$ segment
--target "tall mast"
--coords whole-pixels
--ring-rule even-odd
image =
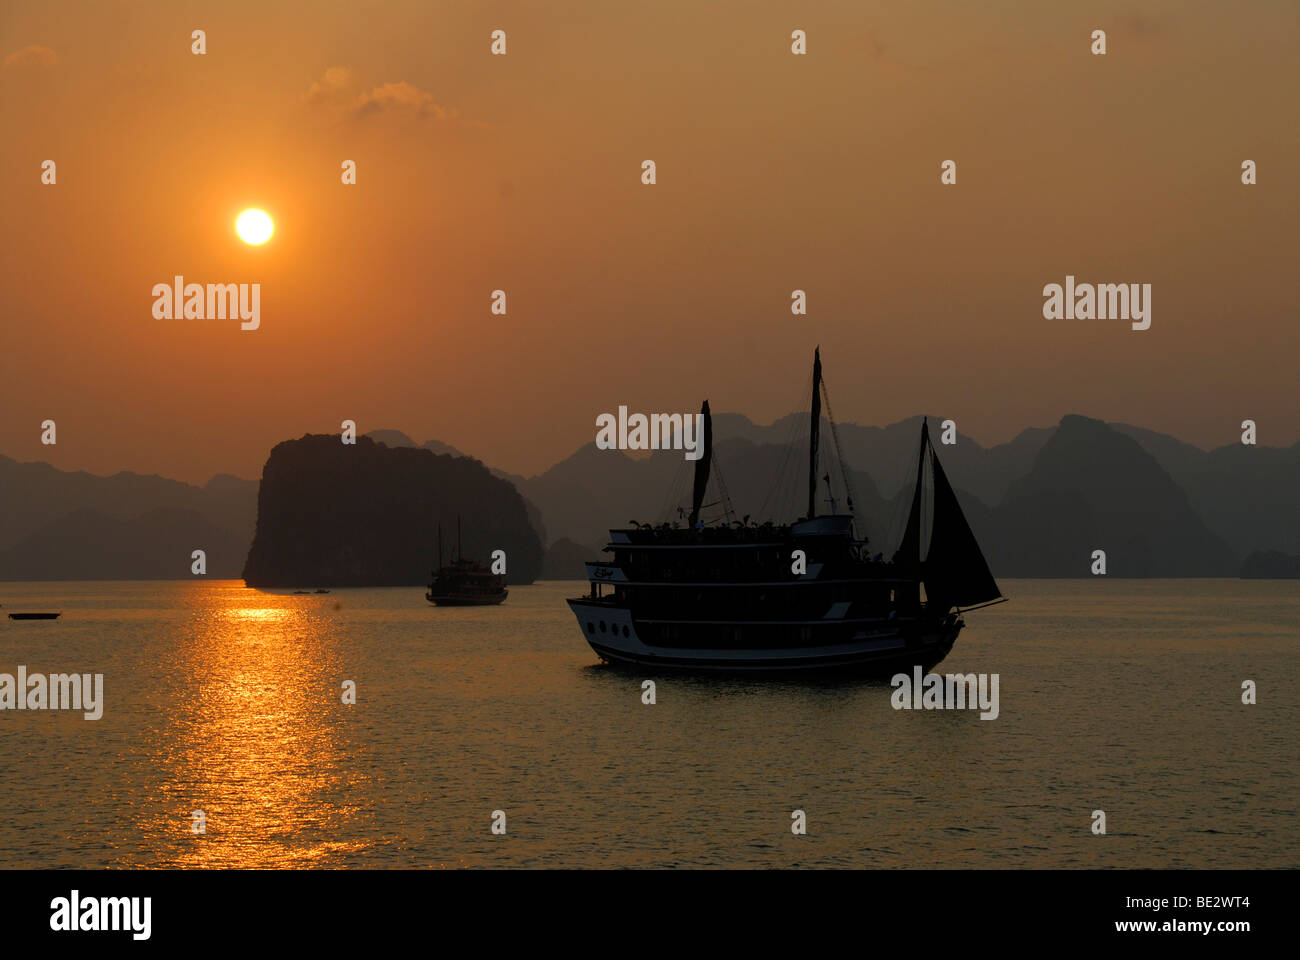
[[[816,514],[817,464],[818,456],[821,401],[820,397],[821,377],[821,366],[818,346],[815,350],[812,391],[810,441],[809,484],[807,518],[812,519]]]
[[[712,455],[711,436],[711,417],[709,403],[705,400],[700,411],[703,419],[702,437],[697,438],[697,442],[702,444],[702,456],[695,462],[692,508],[688,524],[692,530],[696,527],[708,482]]]
[[[438,527],[438,569],[441,570],[443,566],[443,550],[441,526],[439,522]]]
[[[463,560],[463,549],[461,539],[461,518],[458,513],[458,518],[457,531],[458,535],[457,548],[457,561]]]

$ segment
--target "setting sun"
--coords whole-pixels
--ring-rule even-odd
[[[269,240],[274,230],[274,224],[271,218],[265,211],[258,209],[247,209],[240,213],[235,224],[236,232],[244,242],[253,245],[260,245]]]

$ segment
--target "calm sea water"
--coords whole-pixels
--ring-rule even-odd
[[[1004,582],[1014,602],[974,613],[941,671],[999,673],[1001,716],[983,722],[974,711],[894,711],[887,683],[657,677],[657,704],[641,703],[641,675],[598,666],[562,599],[585,585],[555,582],[512,588],[505,606],[481,609],[432,609],[417,589],[368,589],[299,596],[248,590],[240,582],[4,583],[3,610],[63,610],[58,622],[0,621],[0,671],[104,673],[105,715],[92,723],[77,713],[0,711],[0,867],[791,867],[1300,867],[1297,774],[1300,758],[1300,583],[1106,580]],[[1244,679],[1258,683],[1258,705],[1240,703]],[[808,835],[790,833],[794,809],[806,811]],[[1107,812],[1107,836],[1090,832],[1094,809]],[[506,811],[506,836],[489,832],[493,810]],[[342,681],[357,682],[356,706],[341,703]],[[195,809],[207,812],[207,835],[190,832]]]

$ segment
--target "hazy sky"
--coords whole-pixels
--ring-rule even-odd
[[[309,432],[337,431],[341,420],[441,439],[508,471],[535,474],[595,436],[595,416],[624,404],[638,411],[733,410],[765,423],[801,405],[813,346],[820,342],[837,418],[881,425],[924,411],[955,417],[961,430],[988,445],[1073,411],[1165,431],[1206,447],[1237,441],[1242,418],[1258,420],[1260,444],[1287,445],[1300,438],[1297,225],[1300,221],[1300,4],[1288,2],[732,2],[362,3],[56,3],[7,0],[0,9],[0,453],[77,470],[154,472],[201,483],[218,470],[256,477],[273,443]],[[152,286],[178,274],[188,281],[261,283],[261,329],[242,333],[236,320],[154,320]],[[1124,320],[1044,320],[1042,287],[1070,274],[1082,282],[1152,283],[1152,328],[1135,333]],[[260,249],[240,243],[231,224],[246,206],[268,209],[278,232]],[[809,316],[790,315],[793,289],[808,291]],[[490,292],[507,291],[508,316],[490,315]],[[40,445],[43,419],[57,420],[58,446]],[[790,54],[793,29],[808,31],[808,55]],[[489,55],[492,30],[507,31],[507,55]],[[940,162],[957,161],[957,185],[940,185]],[[1107,30],[1108,54],[1089,54],[1095,28]],[[190,54],[193,29],[207,31],[207,55]],[[357,186],[339,183],[345,159],[357,161]],[[1244,159],[1258,163],[1258,185],[1241,185]],[[57,186],[40,184],[45,159],[57,161]],[[658,184],[641,185],[644,159],[656,161]]]

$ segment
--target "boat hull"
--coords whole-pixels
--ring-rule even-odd
[[[426,600],[436,606],[475,606],[500,605],[507,597],[509,591],[503,591],[500,595],[489,597],[460,597],[448,596],[436,597],[426,594]]]
[[[849,673],[860,676],[889,677],[901,672],[909,674],[916,665],[927,671],[947,657],[964,622],[955,613],[939,620],[881,621],[854,631],[852,636],[832,643],[794,643],[800,625],[790,624],[790,646],[667,647],[649,644],[640,639],[636,621],[628,609],[571,598],[570,605],[591,648],[604,662],[662,670],[713,673]],[[726,625],[732,630],[745,628],[743,623]]]

